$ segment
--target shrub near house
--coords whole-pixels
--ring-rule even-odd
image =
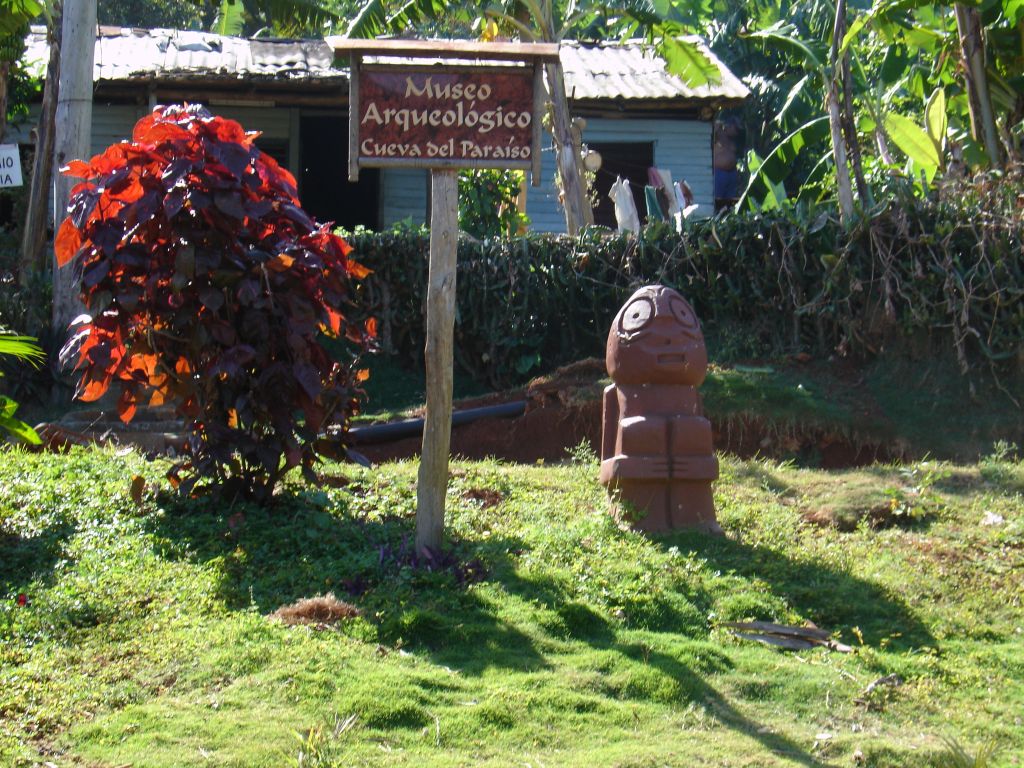
[[[62,351],[63,360],[74,359],[81,374],[77,397],[96,401],[115,382],[119,385],[118,412],[128,422],[144,397],[154,406],[169,401],[189,420],[188,458],[170,472],[171,481],[190,491],[200,479],[229,492],[265,500],[283,474],[297,465],[309,476],[317,456],[315,441],[327,426],[344,424],[357,407],[358,383],[366,375],[354,369],[356,357],[372,340],[373,323],[361,327],[347,320],[341,309],[352,306],[352,282],[369,272],[348,256],[352,248],[301,210],[293,176],[254,146],[255,133],[245,133],[238,123],[214,116],[201,107],[162,106],[136,124],[131,141],[115,144],[89,162],[73,161],[65,172],[85,180],[73,189],[68,214],[56,237],[57,260],[72,263],[81,279],[82,298],[90,314]],[[331,359],[316,340],[320,332],[347,337],[353,346],[346,365]]]

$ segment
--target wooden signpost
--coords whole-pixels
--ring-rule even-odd
[[[451,433],[454,321],[458,232],[458,168],[530,169],[533,185],[540,184],[541,120],[546,102],[542,63],[559,58],[557,44],[474,43],[466,41],[360,40],[329,38],[337,54],[350,56],[349,180],[357,181],[360,167],[419,167],[431,170],[431,210],[426,345],[426,409],[417,492],[416,545],[418,554],[429,557],[439,551],[442,541]]]

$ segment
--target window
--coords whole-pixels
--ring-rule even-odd
[[[589,148],[601,154],[603,166],[596,173],[595,187],[597,202],[594,212],[595,224],[609,227],[613,229],[617,227],[613,204],[608,194],[617,177],[629,180],[637,210],[642,222],[646,220],[646,206],[644,198],[644,188],[648,182],[648,168],[654,166],[654,142],[610,142],[588,143]]]

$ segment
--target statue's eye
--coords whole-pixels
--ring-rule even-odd
[[[674,298],[670,300],[671,310],[675,318],[688,330],[696,330],[698,326],[696,318],[686,302],[678,298]]]
[[[654,309],[652,301],[647,298],[638,298],[627,305],[623,312],[620,324],[623,331],[627,333],[633,333],[639,331],[649,323],[653,314]]]

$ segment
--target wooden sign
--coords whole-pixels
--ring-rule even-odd
[[[442,543],[451,431],[456,264],[458,237],[458,168],[530,168],[534,185],[540,184],[541,117],[546,100],[542,62],[558,59],[557,44],[476,43],[467,41],[355,40],[328,38],[337,53],[350,56],[349,131],[349,180],[358,181],[359,167],[418,167],[431,169],[431,209],[425,356],[426,368],[426,411],[417,487],[416,550],[426,563],[437,557]],[[363,56],[372,56],[374,61],[363,63]]]
[[[8,144],[4,145],[0,145],[0,188],[6,188],[22,186],[23,182],[19,150],[17,144]]]
[[[349,180],[358,181],[359,167],[484,168],[530,169],[534,184],[539,184],[540,170],[541,119],[546,101],[542,62],[557,59],[557,46],[540,44],[478,43],[463,41],[376,41],[330,38],[336,52],[350,55],[349,136]]]
[[[457,167],[528,168],[532,166],[534,114],[533,72],[525,67],[507,68],[502,71],[468,68],[437,71],[399,67],[375,70],[365,66],[360,72],[357,145],[358,165],[368,167],[417,164],[426,167]]]

